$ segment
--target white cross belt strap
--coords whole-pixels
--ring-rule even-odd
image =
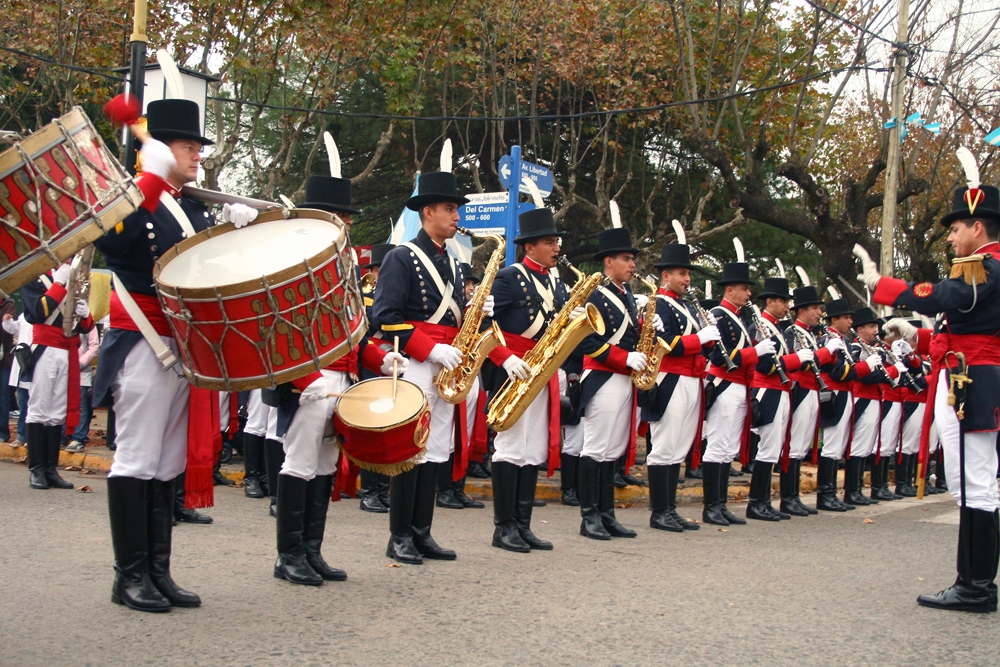
[[[177,221],[185,235],[186,238],[190,238],[195,235],[193,226],[186,214],[174,198],[164,191],[160,197],[160,201],[168,210]]]
[[[417,246],[410,241],[402,244],[412,251],[418,258],[442,295],[442,299],[435,313],[426,321],[432,324],[438,324],[447,310],[451,310],[458,326],[462,325],[462,312],[453,296],[455,287],[452,282],[444,283],[436,267],[427,255]],[[457,268],[453,259],[448,256],[454,275]]]
[[[169,347],[162,340],[160,336],[133,298],[125,288],[116,274],[112,273],[115,291],[126,311],[152,349],[166,371],[177,363],[177,359]]]

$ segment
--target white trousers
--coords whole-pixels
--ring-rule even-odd
[[[575,456],[580,456],[583,449],[585,431],[582,419],[578,425],[566,425],[562,427],[563,435],[562,452],[568,455]]]
[[[919,451],[923,419],[925,412],[926,404],[918,403],[916,408],[910,416],[905,421],[903,425],[902,442],[902,454],[917,454]]]
[[[979,510],[996,511],[1000,505],[998,501],[996,432],[966,433],[964,439],[965,460],[964,473],[966,503],[968,507]],[[961,470],[959,422],[954,408],[947,404],[948,390],[947,372],[942,370],[939,376],[934,408],[934,417],[943,450],[949,491],[961,506],[961,477],[956,472]]]
[[[267,408],[266,425],[265,439],[272,440],[283,443],[285,438],[277,435],[277,424],[278,408],[270,406],[264,406]]]
[[[261,389],[256,389],[249,392],[247,407],[248,419],[243,429],[246,434],[254,435],[260,437],[264,437],[267,430],[269,407],[261,401]]]
[[[701,399],[702,379],[694,377],[679,376],[673,392],[663,416],[660,420],[649,423],[649,450],[646,461],[647,465],[672,465],[682,463],[685,459],[694,442],[701,420]]]
[[[716,399],[706,414],[705,434],[707,444],[703,461],[715,463],[730,463],[738,456],[747,415],[747,402],[746,387],[738,384],[730,384]]]
[[[467,436],[471,444],[472,437],[478,408],[483,407],[478,405],[480,386],[479,378],[477,377],[474,382],[466,400],[466,410]]]
[[[549,390],[546,386],[509,430],[497,432],[494,441],[495,452],[492,458],[492,462],[507,462],[518,466],[533,465],[541,465],[548,460],[549,432]]]
[[[843,414],[837,424],[823,429],[823,443],[821,455],[834,460],[838,460],[844,457],[851,439],[853,416],[853,397],[849,391]]]
[[[883,416],[881,427],[881,438],[880,455],[883,457],[891,456],[896,452],[900,437],[902,422],[902,403],[898,402],[891,402],[889,410]]]
[[[146,341],[140,341],[130,351],[116,374],[111,386],[116,417],[116,450],[109,477],[134,477],[146,480],[169,481],[185,471],[187,460],[187,442],[189,385],[183,377],[178,375],[178,365],[165,371]],[[161,336],[161,340],[179,357],[176,342],[171,338]]]
[[[790,459],[803,459],[813,445],[819,413],[819,391],[808,391],[807,395],[796,408],[792,416],[790,443]]]
[[[880,400],[870,400],[865,409],[858,417],[854,425],[854,436],[851,448],[851,457],[866,457],[875,454],[880,426]]]
[[[632,421],[632,406],[633,386],[630,376],[614,373],[601,387],[587,404],[582,422],[584,433],[581,455],[602,462],[618,459],[627,449]]]
[[[434,382],[443,366],[428,361],[420,362],[411,357],[406,375],[406,379],[415,384],[422,390],[428,402],[431,414],[430,430],[423,462],[440,463],[448,461],[455,445],[455,422],[456,406],[447,402],[440,397]]]
[[[757,427],[757,431],[760,438],[757,451],[756,460],[765,463],[776,463],[780,456],[784,442],[790,416],[790,392],[781,391],[778,406],[774,418],[771,423]]]
[[[284,439],[285,458],[280,473],[309,480],[319,475],[330,475],[336,472],[340,451],[335,440],[332,421],[333,412],[339,399],[335,398],[327,398],[299,406],[289,426]],[[350,386],[349,375],[340,371],[323,370],[321,372],[336,393],[342,393]]]
[[[66,420],[68,399],[68,375],[69,351],[51,347],[47,347],[34,365],[31,389],[29,396],[26,422],[52,426],[64,424]]]

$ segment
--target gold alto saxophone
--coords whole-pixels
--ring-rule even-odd
[[[489,353],[498,345],[506,345],[503,336],[495,321],[487,331],[479,332],[484,316],[482,310],[484,302],[490,293],[493,282],[505,255],[505,241],[503,237],[492,234],[477,234],[459,226],[458,231],[463,234],[483,239],[494,239],[497,243],[497,248],[493,251],[481,281],[472,300],[468,305],[462,326],[451,345],[459,350],[462,356],[462,362],[452,370],[442,369],[435,380],[439,395],[448,403],[457,404],[465,400],[471,389]],[[464,289],[464,286],[456,286],[456,289]]]
[[[568,262],[565,257],[560,257],[559,264],[573,272],[578,277],[569,298],[548,326],[544,334],[522,359],[532,368],[524,381],[509,377],[489,405],[487,422],[493,430],[499,432],[507,430],[514,425],[581,341],[592,332],[602,335],[605,330],[604,321],[597,308],[588,302],[592,293],[604,279],[600,272],[586,276]],[[583,307],[585,312],[574,319],[570,317],[577,307]]]
[[[649,390],[655,385],[662,357],[672,349],[663,339],[658,336],[654,324],[658,288],[655,284],[647,279],[639,279],[653,291],[646,305],[640,337],[635,350],[647,356],[647,366],[641,371],[635,370],[631,371],[631,378],[636,387],[641,390]]]
[[[60,307],[63,326],[63,334],[67,339],[75,335],[80,318],[75,311],[77,301],[81,299],[85,301],[89,300],[90,276],[95,246],[89,245],[75,255],[71,263],[71,271],[66,287],[67,293]]]

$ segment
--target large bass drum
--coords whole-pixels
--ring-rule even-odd
[[[361,340],[368,326],[345,228],[337,216],[319,210],[297,209],[264,213],[245,228],[237,230],[230,224],[216,225],[180,243],[160,257],[153,271],[161,304],[179,346],[183,371],[192,384],[209,390],[236,391],[275,386],[322,369],[349,352]]]
[[[430,429],[430,410],[425,396],[418,386],[402,378],[398,379],[395,399],[393,399],[393,378],[381,377],[363,381],[348,388],[336,405],[333,418],[334,428],[339,437],[341,449],[349,459],[361,468],[389,475],[397,475],[409,470],[422,460]]]

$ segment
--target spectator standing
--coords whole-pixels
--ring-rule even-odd
[[[66,450],[70,452],[82,452],[88,439],[89,432],[92,415],[92,386],[93,374],[92,363],[99,351],[100,341],[97,326],[88,332],[80,335],[80,398],[80,416],[79,423]]]
[[[15,447],[23,447],[26,441],[26,421],[28,409],[30,382],[26,380],[22,382],[20,378],[21,372],[20,366],[15,355],[11,353],[12,365],[9,378],[9,386],[15,386],[19,413],[17,425],[17,439],[11,444]],[[17,344],[24,344],[30,347],[32,343],[32,325],[26,321],[23,313],[14,320],[3,319],[2,330],[6,333],[15,335]]]
[[[10,322],[12,331],[8,331],[6,326],[0,329],[0,351],[2,355],[0,359],[0,441],[5,442],[9,441],[11,436],[9,423],[10,403],[10,392],[8,388],[11,371],[12,350],[14,343],[13,333],[17,331],[14,324],[17,313],[12,299],[5,296],[0,301],[0,317],[4,323]]]

